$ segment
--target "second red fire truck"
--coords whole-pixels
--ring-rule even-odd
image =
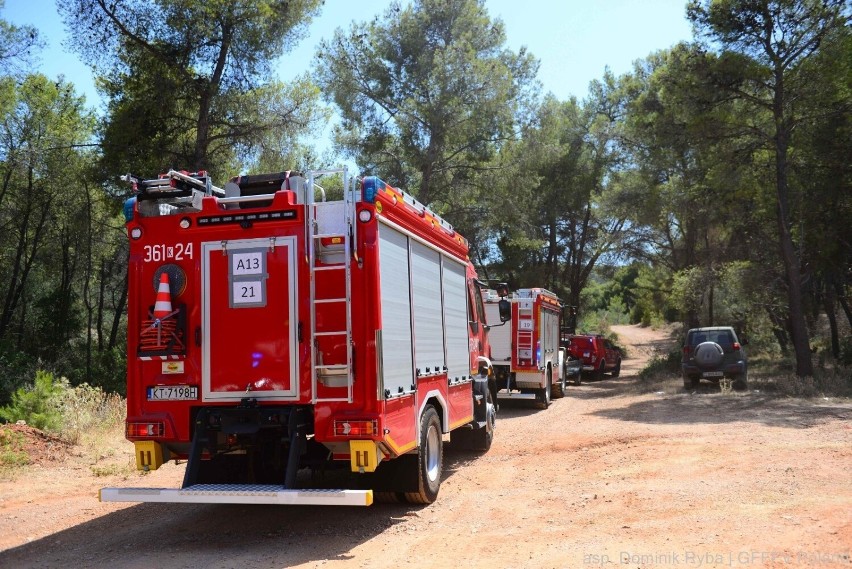
[[[411,196],[373,176],[357,179],[339,171],[240,176],[218,189],[205,173],[171,172],[151,181],[132,178],[138,193],[124,206],[130,242],[126,437],[135,444],[138,469],[156,469],[169,460],[188,460],[181,489],[104,488],[99,497],[105,501],[370,505],[375,490],[392,499],[426,504],[435,500],[441,483],[444,435],[463,446],[484,451],[491,446],[496,418],[496,385],[491,362],[481,284],[468,257],[468,243],[449,224]],[[300,471],[323,472],[336,464],[350,472],[344,489],[316,483]],[[320,175],[343,177],[343,200],[315,201]],[[504,300],[502,318],[510,317]]]
[[[567,386],[563,366],[565,351],[560,345],[560,322],[562,305],[555,294],[543,288],[518,289],[511,296],[507,290],[490,291],[486,299],[486,311],[490,320],[497,321],[501,306],[507,296],[511,306],[511,321],[504,326],[496,325],[491,328],[489,335],[492,352],[492,362],[497,378],[498,398],[535,400],[539,407],[546,409],[549,405],[552,397],[562,397]]]

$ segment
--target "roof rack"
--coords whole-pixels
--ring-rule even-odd
[[[140,202],[152,200],[156,200],[157,204],[174,212],[171,208],[184,209],[189,208],[200,211],[202,198],[206,196],[214,196],[224,198],[226,194],[224,190],[212,184],[210,177],[206,171],[191,173],[184,171],[171,170],[155,179],[143,180],[131,174],[121,176],[122,181],[132,182],[133,190]]]

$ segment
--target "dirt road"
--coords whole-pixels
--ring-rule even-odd
[[[680,389],[646,393],[636,388],[636,373],[655,349],[667,346],[664,334],[635,327],[615,327],[632,357],[624,362],[621,377],[581,384],[542,412],[527,404],[501,405],[494,445],[487,454],[446,453],[443,484],[437,503],[427,506],[377,504],[369,508],[268,507],[98,503],[97,488],[104,486],[179,486],[183,466],[168,465],[145,477],[93,476],[90,467],[72,459],[58,465],[30,467],[26,476],[0,483],[0,567],[203,567],[208,568],[359,567],[380,568],[415,567],[569,568],[592,567],[803,567],[826,568],[852,567],[852,405],[847,403],[769,398],[759,393],[723,395],[714,389],[691,394]]]

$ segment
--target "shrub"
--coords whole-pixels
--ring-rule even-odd
[[[62,419],[62,434],[63,438],[73,443],[79,443],[84,432],[96,429],[108,428],[122,422],[124,418],[125,407],[124,400],[117,394],[107,394],[99,387],[94,387],[84,383],[75,387],[67,386],[67,380],[63,380],[63,390],[58,403]]]
[[[654,356],[645,367],[639,373],[639,377],[641,381],[648,381],[663,376],[679,375],[681,370],[681,354],[680,350],[674,350],[663,356]]]
[[[12,395],[12,400],[10,404],[0,408],[0,418],[9,422],[16,422],[23,419],[29,425],[42,430],[59,431],[62,425],[62,416],[58,407],[58,403],[63,391],[62,383],[57,384],[52,373],[40,370],[36,374],[33,386],[18,388]]]

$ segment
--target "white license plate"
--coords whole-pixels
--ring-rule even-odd
[[[151,401],[197,400],[198,396],[198,386],[175,385],[173,386],[156,386],[147,388],[147,399]]]
[[[705,372],[701,375],[705,378],[718,377],[723,377],[723,372],[719,371],[713,371],[709,372]]]

